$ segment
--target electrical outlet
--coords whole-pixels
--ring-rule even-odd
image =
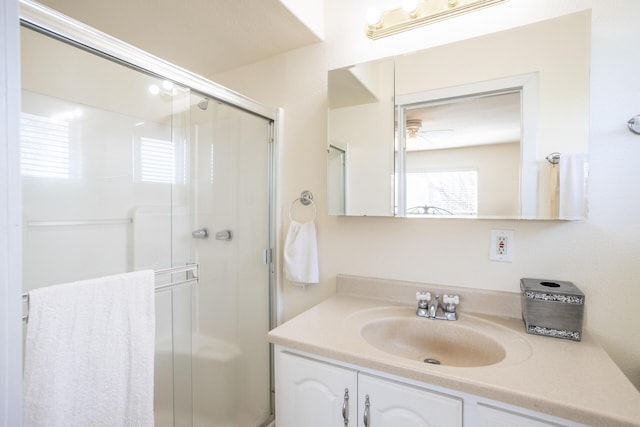
[[[489,258],[494,261],[511,262],[513,261],[514,245],[514,232],[511,230],[491,230],[490,250],[490,254]]]

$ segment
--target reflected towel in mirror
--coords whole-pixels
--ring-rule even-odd
[[[558,219],[571,220],[583,219],[586,215],[586,188],[588,165],[587,156],[585,153],[565,154],[563,153],[560,158],[559,164],[558,187],[559,185],[558,202]]]

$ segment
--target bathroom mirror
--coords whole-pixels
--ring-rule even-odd
[[[399,175],[396,190],[395,215],[405,217],[437,216],[450,217],[490,217],[507,215],[515,217],[519,215],[524,201],[520,194],[520,158],[523,153],[521,117],[524,85],[505,88],[505,84],[499,84],[499,89],[486,91],[472,90],[460,97],[442,99],[428,92],[420,95],[417,102],[406,104],[399,98],[398,117],[404,118],[398,125],[399,135],[406,135],[397,153],[398,170],[403,170],[405,174]],[[524,79],[535,80],[535,75]]]
[[[590,12],[586,11],[513,29],[343,69],[329,71],[329,146],[339,146],[345,151],[342,181],[336,186],[335,170],[328,169],[329,199],[338,191],[344,199],[342,210],[330,208],[329,215],[398,216],[412,218],[432,218],[580,219],[586,216],[586,192],[589,110]],[[362,104],[334,104],[332,100],[338,91],[344,96],[350,92],[334,87],[335,76],[358,68],[377,67],[384,63],[390,69],[382,86],[393,88],[391,96]],[[452,189],[471,185],[466,209],[446,209],[440,199],[430,200],[426,194],[459,194]],[[352,156],[375,142],[377,147],[386,147],[385,155]],[[430,142],[430,148],[415,146],[417,137]],[[441,146],[444,141],[461,138],[467,142]],[[393,98],[394,109],[390,112],[389,98]],[[360,79],[358,72],[350,72],[354,79]]]
[[[328,187],[328,205],[329,215],[348,215],[393,216],[394,190],[394,59],[385,59],[329,72],[329,114],[327,179]]]

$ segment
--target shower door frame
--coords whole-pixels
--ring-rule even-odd
[[[282,108],[273,109],[259,103],[243,95],[160,58],[53,10],[29,0],[19,0],[19,16],[21,25],[53,37],[138,71],[173,81],[190,89],[269,121],[268,178],[268,247],[264,249],[264,261],[269,267],[268,285],[269,289],[269,330],[277,325],[276,256],[276,211],[277,195],[276,191],[277,149],[282,133],[282,123],[283,112]],[[274,418],[274,400],[273,396],[274,378],[273,345],[270,344],[270,379],[271,417],[268,421]]]

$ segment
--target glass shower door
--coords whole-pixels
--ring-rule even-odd
[[[199,286],[185,286],[156,293],[155,421],[157,426],[257,427],[271,416],[270,355],[267,334],[270,324],[270,265],[264,262],[265,250],[270,247],[271,120],[205,97],[182,87],[24,27],[22,31],[23,137],[24,290],[70,281],[144,269],[160,270],[193,262],[199,262]],[[198,239],[191,235],[198,229],[208,229],[208,239]]]
[[[195,300],[193,354],[193,426],[258,427],[270,416],[270,361],[267,334],[269,329],[270,277],[269,265],[264,262],[264,251],[269,247],[270,195],[269,181],[270,121],[226,104],[207,99],[204,95],[192,93],[191,110],[191,139],[194,147],[192,177],[192,230],[207,229],[208,238],[192,238],[193,253],[200,265],[198,294]]]
[[[23,26],[21,30],[22,78],[21,164],[24,223],[23,249],[24,271],[24,291],[50,285],[145,269],[160,270],[183,264],[189,260],[189,131],[189,89],[133,69]],[[155,419],[158,426],[190,426],[192,417],[191,380],[192,303],[190,286],[156,293]]]

